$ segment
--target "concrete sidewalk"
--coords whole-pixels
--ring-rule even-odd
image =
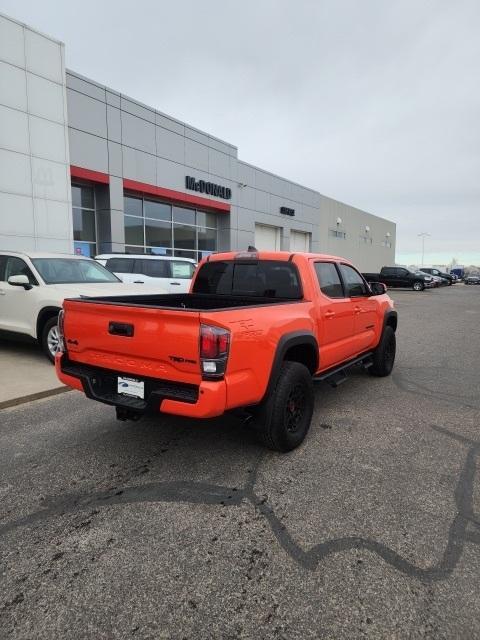
[[[54,367],[48,360],[37,344],[0,340],[0,409],[66,391],[68,388],[61,384],[56,376]]]

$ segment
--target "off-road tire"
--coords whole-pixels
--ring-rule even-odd
[[[425,288],[425,286],[423,282],[419,281],[415,281],[412,286],[412,289],[416,291],[423,291]]]
[[[274,386],[268,397],[254,412],[253,427],[260,442],[270,449],[282,452],[287,452],[299,446],[305,438],[309,430],[314,407],[314,394],[312,377],[310,371],[302,363],[285,361],[282,365]]]
[[[371,375],[378,377],[384,377],[391,374],[394,364],[396,349],[396,337],[395,332],[391,326],[385,326],[381,339],[379,344],[373,353],[373,365],[368,370]]]
[[[42,330],[41,337],[41,346],[44,353],[50,362],[54,363],[55,359],[50,350],[49,345],[49,335],[51,330],[58,325],[58,316],[54,316],[47,321],[44,326]]]

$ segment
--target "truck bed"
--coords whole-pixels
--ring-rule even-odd
[[[302,300],[294,300],[285,298],[271,297],[223,295],[216,295],[192,293],[179,294],[137,295],[113,296],[85,297],[76,300],[88,303],[103,304],[121,306],[163,309],[172,309],[196,312],[207,310],[212,311],[222,311],[228,309],[259,306],[275,305],[302,302]]]

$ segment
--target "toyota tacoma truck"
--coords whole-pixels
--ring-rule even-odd
[[[202,261],[193,279],[189,294],[101,296],[65,300],[60,318],[61,349],[56,356],[56,371],[61,382],[85,393],[90,398],[116,407],[118,419],[137,419],[148,411],[197,418],[210,418],[228,411],[241,409],[265,446],[280,451],[291,451],[304,440],[310,426],[314,405],[313,382],[326,380],[335,386],[346,377],[346,371],[353,365],[361,365],[376,377],[391,374],[395,358],[397,315],[382,283],[368,284],[356,268],[343,258],[308,253],[262,252],[251,248],[247,251],[214,254]]]

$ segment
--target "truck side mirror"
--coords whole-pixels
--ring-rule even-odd
[[[378,282],[373,282],[371,283],[370,284],[370,288],[373,296],[374,295],[382,295],[386,293],[387,289],[386,285],[382,283]]]
[[[28,277],[26,275],[20,274],[22,275],[13,275],[8,278],[8,284],[12,285],[13,286],[20,286],[24,288],[25,290],[29,290],[33,288],[29,281]]]

